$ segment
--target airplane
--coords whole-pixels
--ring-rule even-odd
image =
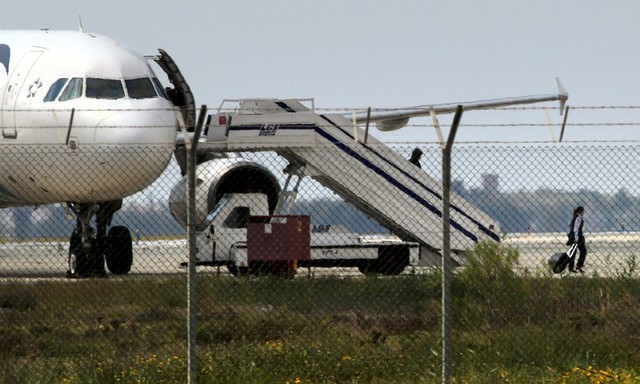
[[[133,256],[131,233],[125,226],[111,226],[114,214],[121,208],[123,199],[147,187],[161,175],[174,155],[185,175],[185,145],[195,126],[195,100],[187,82],[172,58],[162,49],[157,56],[145,57],[105,36],[81,30],[75,31],[31,30],[0,31],[0,120],[2,131],[0,139],[0,208],[62,203],[76,216],[76,225],[69,239],[69,275],[73,277],[106,276],[104,263],[112,274],[126,274],[131,270]],[[212,191],[202,209],[210,210],[224,193],[248,188],[272,192],[280,190],[276,180],[265,167],[232,154],[212,153],[205,149],[198,153],[198,167],[214,166],[222,171],[200,181],[199,185]],[[422,106],[391,112],[374,112],[356,116],[357,123],[375,122],[381,130],[400,129],[411,117],[455,112],[455,104],[436,106]],[[484,102],[461,103],[466,109],[479,109],[518,104],[560,100],[563,104],[568,96],[561,87],[558,94],[492,100]],[[167,75],[173,87],[164,88],[147,62],[152,58]],[[270,204],[276,201],[278,196],[270,196]],[[180,133],[186,127],[187,135]]]
[[[128,273],[132,263],[132,248],[130,231],[121,225],[109,228],[114,214],[121,208],[123,198],[146,188],[163,172],[173,155],[178,127],[177,109],[148,63],[146,58],[105,36],[81,31],[21,30],[0,30],[0,118],[2,133],[0,140],[0,207],[33,206],[56,203],[63,203],[76,215],[76,227],[70,237],[69,272],[73,277],[105,276],[104,259],[112,273]]]

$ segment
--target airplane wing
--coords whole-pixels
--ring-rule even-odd
[[[360,124],[368,121],[376,123],[376,127],[382,131],[391,131],[401,128],[407,124],[410,118],[420,116],[428,116],[435,112],[436,115],[443,114],[455,113],[458,106],[462,106],[464,111],[487,109],[525,104],[530,104],[551,101],[560,101],[560,113],[562,114],[568,95],[559,80],[557,79],[559,90],[557,94],[550,94],[505,98],[489,100],[444,104],[417,106],[405,108],[359,112],[344,116],[350,119],[354,119],[356,123]]]

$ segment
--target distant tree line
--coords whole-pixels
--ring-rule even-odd
[[[586,210],[587,232],[623,232],[640,231],[640,220],[637,214],[640,210],[640,199],[623,189],[613,194],[584,190],[573,192],[545,188],[531,191],[500,192],[497,183],[484,183],[481,188],[466,189],[461,181],[452,184],[455,193],[488,214],[499,223],[501,231],[505,233],[542,232],[566,232],[575,206],[582,205]],[[9,208],[0,211],[0,236],[7,238],[68,238],[75,225],[75,218],[69,220],[60,204],[36,208],[31,207]],[[311,215],[311,225],[323,225],[342,226],[350,231],[358,233],[389,233],[387,229],[346,201],[328,197],[309,200],[299,200],[291,213]],[[170,214],[168,207],[156,207],[152,209],[137,209],[134,204],[114,215],[113,225],[126,225],[132,232],[139,230],[142,237],[179,236],[186,233]]]
[[[32,239],[36,238],[59,239],[68,239],[76,224],[75,217],[69,219],[63,208],[59,205],[51,205],[36,208],[30,207],[8,208],[1,210],[2,224],[0,228],[0,237],[16,239]],[[118,211],[113,218],[112,225],[126,225],[133,232],[138,230],[143,237],[170,236],[185,234],[185,231],[171,215],[168,208],[162,209],[147,210],[125,209]]]
[[[461,183],[454,183],[454,189],[456,193],[487,213],[500,223],[501,231],[507,233],[536,232],[567,232],[569,227],[573,210],[578,206],[584,206],[586,211],[585,215],[586,231],[591,232],[627,232],[640,231],[640,220],[637,214],[640,209],[640,199],[632,195],[625,189],[621,189],[613,194],[609,194],[588,190],[573,192],[544,188],[531,191],[499,192],[496,188],[492,188],[486,185],[482,188],[470,189],[465,189]]]
[[[640,231],[640,219],[637,214],[640,210],[640,198],[632,196],[627,190],[623,189],[614,194],[608,194],[587,190],[572,192],[545,188],[532,191],[500,192],[495,184],[489,183],[480,188],[465,189],[461,182],[454,182],[452,191],[486,213],[499,223],[501,232],[505,233],[546,232],[567,232],[573,211],[578,206],[584,206],[586,210],[585,218],[588,232],[625,232]],[[343,225],[352,231],[362,233],[389,232],[380,225],[346,201],[329,198],[297,202],[294,213],[310,215],[314,224]]]

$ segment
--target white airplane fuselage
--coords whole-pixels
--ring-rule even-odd
[[[167,98],[155,75],[143,57],[104,36],[76,31],[43,31],[0,31],[0,163],[0,207],[45,204],[61,202],[87,203],[122,199],[147,187],[163,172],[173,153],[178,125],[175,107]]]

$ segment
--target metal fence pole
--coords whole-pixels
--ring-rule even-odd
[[[446,145],[444,145],[442,157],[443,185],[442,200],[443,204],[442,211],[442,225],[443,233],[442,256],[442,365],[442,382],[446,384],[451,383],[451,295],[450,297],[452,273],[450,262],[450,198],[451,176],[451,152],[461,117],[464,109],[459,104],[451,128]]]
[[[200,112],[193,136],[192,141],[185,137],[185,142],[187,146],[187,175],[188,180],[187,189],[187,209],[188,244],[189,254],[187,282],[188,288],[187,298],[188,312],[188,383],[195,384],[196,380],[197,361],[196,360],[196,229],[195,217],[196,215],[196,193],[195,189],[197,144],[201,133],[207,108],[204,104],[200,110]]]

